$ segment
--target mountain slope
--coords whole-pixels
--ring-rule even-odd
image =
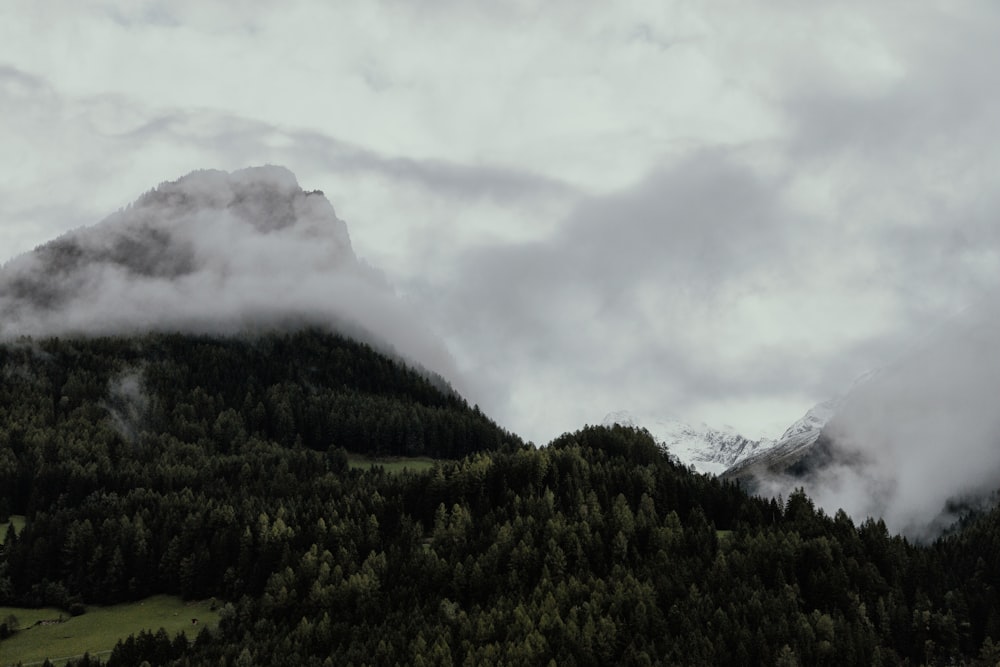
[[[519,441],[486,418],[438,380],[434,382],[365,345],[316,329],[287,333],[265,333],[249,336],[158,334],[131,337],[25,340],[0,345],[0,485],[7,493],[8,510],[19,514],[66,494],[80,502],[85,479],[94,482],[115,477],[114,468],[136,453],[146,462],[171,461],[186,451],[190,457],[216,454],[234,456],[258,446],[298,447],[330,454],[339,449],[376,456],[424,456],[453,458]],[[62,468],[64,457],[83,456],[94,463],[82,480]]]
[[[220,600],[218,629],[201,630],[195,639],[148,633],[118,643],[104,664],[258,664],[319,667],[330,664],[634,664],[749,665],[992,664],[1000,603],[991,584],[1000,573],[994,547],[998,542],[997,516],[986,516],[966,541],[960,536],[933,546],[914,547],[872,520],[856,527],[845,515],[824,516],[803,493],[792,493],[785,505],[744,494],[735,486],[672,464],[646,434],[622,427],[590,428],[564,435],[543,449],[507,447],[411,473],[347,470],[343,459],[307,449],[254,443],[230,454],[221,447],[182,447],[163,460],[145,460],[143,449],[120,448],[106,479],[89,479],[87,468],[101,463],[84,448],[70,445],[45,465],[71,489],[28,511],[26,525],[0,552],[0,603],[56,604],[137,599],[156,591]],[[33,442],[47,458],[52,446]]]
[[[837,398],[826,401],[813,407],[801,418],[792,424],[772,446],[761,449],[748,456],[736,461],[721,473],[723,477],[738,480],[752,490],[758,488],[757,479],[777,471],[790,469],[811,452],[820,438],[824,427],[834,415],[842,399]]]

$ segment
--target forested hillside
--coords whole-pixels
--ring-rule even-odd
[[[45,508],[59,496],[76,505],[94,488],[127,493],[152,475],[171,487],[189,486],[198,467],[217,457],[240,462],[247,449],[279,445],[331,453],[338,449],[381,455],[423,455],[455,458],[516,439],[473,410],[438,377],[419,375],[405,365],[347,339],[315,330],[296,333],[224,337],[153,334],[136,338],[28,339],[0,346],[0,486],[4,491],[0,511],[19,513]]]
[[[448,391],[366,347],[317,331],[242,338],[168,335],[78,340],[23,341],[0,348],[0,497],[3,513],[26,514],[25,528],[9,535],[0,557],[0,604],[53,605],[78,612],[80,603],[106,603],[164,593],[219,600],[221,625],[186,642],[148,633],[121,643],[103,664],[280,665],[587,665],[628,664],[700,665],[995,664],[1000,658],[1000,532],[997,514],[981,516],[934,545],[914,545],[890,535],[878,520],[856,526],[844,513],[826,517],[802,492],[780,501],[748,497],[738,486],[675,466],[645,432],[623,427],[585,428],[538,449],[525,445]],[[379,455],[421,454],[441,459],[426,473],[351,469],[347,464],[348,451]]]

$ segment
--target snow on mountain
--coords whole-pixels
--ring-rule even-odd
[[[617,424],[647,429],[657,443],[664,447],[678,462],[695,468],[698,472],[735,477],[745,476],[761,466],[777,460],[796,458],[813,447],[843,401],[842,395],[818,404],[807,411],[804,416],[788,427],[779,439],[762,438],[754,440],[745,437],[730,427],[714,428],[704,424],[692,425],[678,420],[640,416],[627,411],[618,411],[608,414],[603,421],[605,425]],[[855,387],[867,380],[872,374],[867,374],[854,383]]]
[[[858,377],[847,391],[810,408],[803,417],[792,424],[774,444],[736,462],[724,472],[724,476],[739,479],[746,479],[760,475],[768,468],[791,465],[798,461],[812,450],[827,426],[835,417],[849,395],[857,389],[865,385],[880,374],[880,369],[867,372]]]
[[[713,465],[740,450],[722,476],[738,481],[752,492],[777,497],[802,487],[828,514],[843,509],[857,521],[880,516],[891,529],[914,539],[931,539],[956,521],[966,509],[993,504],[1000,480],[1000,414],[995,407],[1000,390],[1000,356],[995,352],[1000,335],[1000,295],[991,295],[924,336],[892,362],[859,377],[845,393],[812,408],[774,443],[741,448],[730,446],[726,431],[686,426],[677,421],[650,420],[610,415],[607,421],[643,425],[679,459],[706,471],[718,471]]]
[[[825,426],[833,417],[842,400],[838,397],[820,403],[808,410],[804,416],[788,427],[781,437],[768,447],[762,447],[748,456],[734,462],[723,472],[726,476],[739,477],[761,465],[765,465],[771,461],[794,458],[812,447],[818,440]]]
[[[822,429],[832,417],[839,403],[839,399],[832,399],[818,404],[812,408],[801,418],[792,424],[778,440],[778,444],[785,446],[800,446],[810,444],[815,441]]]
[[[648,430],[656,442],[665,448],[670,455],[683,465],[692,466],[699,472],[717,475],[746,458],[773,446],[774,441],[768,439],[750,440],[730,428],[713,428],[704,424],[690,425],[675,419],[640,417],[627,411],[617,411],[608,414],[602,422],[606,425],[620,424]]]

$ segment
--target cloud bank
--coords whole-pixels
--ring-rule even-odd
[[[172,182],[164,183],[95,226],[77,229],[8,262],[0,271],[0,337],[122,333],[152,330],[231,332],[278,325],[292,321],[327,325],[391,350],[422,367],[454,380],[451,360],[443,346],[424,327],[419,316],[395,295],[379,273],[355,257],[347,228],[321,191],[304,192],[288,169],[270,166],[232,172],[198,171]]]
[[[755,491],[768,495],[788,494],[801,485],[828,514],[842,508],[859,521],[872,517],[884,519],[889,529],[919,540],[933,539],[970,509],[983,509],[996,501],[1000,482],[1000,412],[995,408],[1000,391],[1000,357],[995,353],[1000,334],[1000,303],[994,298],[983,300],[930,333],[889,364],[862,377],[846,395],[836,398],[834,411],[819,440],[807,450],[768,453],[749,469],[735,472],[736,476],[751,475]]]
[[[835,463],[821,470],[812,487],[818,501],[828,508],[843,507],[856,516],[882,516],[890,527],[916,537],[931,537],[952,523],[962,510],[979,505],[1000,487],[1000,413],[997,409],[997,398],[1000,394],[1000,357],[997,353],[997,342],[1000,338],[1000,309],[993,300],[966,311],[874,377],[851,392],[826,429],[835,449]]]

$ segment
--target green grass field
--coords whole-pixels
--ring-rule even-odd
[[[0,545],[5,543],[9,526],[12,524],[16,532],[20,533],[25,524],[25,517],[21,515],[12,515],[10,518],[10,522],[6,522],[0,525]]]
[[[387,473],[397,473],[406,470],[413,472],[420,472],[431,469],[435,463],[434,459],[426,457],[398,457],[374,459],[354,454],[348,454],[348,463],[352,469],[369,469],[375,466],[382,466]]]
[[[45,609],[37,610],[0,607],[0,620],[12,614],[18,618],[20,630],[11,637],[0,642],[0,667],[6,667],[22,661],[24,665],[39,664],[47,658],[60,664],[68,658],[88,652],[92,655],[109,653],[118,640],[145,630],[156,631],[162,626],[172,638],[181,631],[186,632],[189,639],[193,639],[203,626],[214,627],[218,621],[218,611],[210,611],[210,601],[187,602],[175,597],[160,595],[142,601],[106,607],[88,607],[84,615],[73,617],[57,609]],[[58,620],[61,614],[64,622],[33,626],[36,621]],[[192,618],[198,618],[198,625],[192,625]]]

